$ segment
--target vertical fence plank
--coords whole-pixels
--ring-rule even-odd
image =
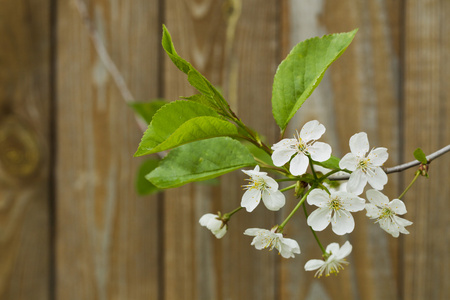
[[[48,299],[49,295],[49,185],[49,152],[50,84],[50,32],[49,23],[50,1],[21,1],[3,2],[0,11],[0,61],[1,66],[0,77],[0,254],[0,299]]]
[[[57,191],[57,299],[157,299],[159,286],[158,267],[158,223],[156,197],[137,197],[134,188],[135,174],[139,160],[132,157],[141,135],[132,113],[125,103],[93,47],[86,29],[72,1],[58,1],[58,53],[57,72],[58,76],[57,135],[58,140]],[[136,99],[146,100],[158,97],[158,55],[159,47],[156,37],[160,35],[158,20],[158,1],[111,1],[93,0],[87,2],[90,16],[112,58],[116,63]]]
[[[199,185],[190,185],[166,192],[165,209],[165,264],[166,268],[165,285],[165,294],[167,299],[273,299],[275,287],[275,259],[279,259],[273,253],[257,251],[250,246],[251,238],[242,235],[243,231],[249,227],[266,227],[274,225],[274,215],[267,213],[262,207],[250,215],[242,211],[230,221],[230,232],[222,239],[217,241],[206,229],[199,226],[198,220],[204,213],[220,211],[226,213],[239,206],[242,192],[237,190],[243,181],[243,174],[237,171],[222,178],[220,186],[210,187]],[[242,1],[242,8],[239,1],[183,1],[166,1],[166,23],[171,33],[178,53],[189,61],[214,84],[222,88],[233,108],[245,122],[266,134],[272,143],[275,125],[272,118],[270,105],[271,85],[276,66],[277,54],[277,3],[273,1]],[[165,77],[165,95],[170,101],[194,92],[188,87],[185,75],[175,68],[170,61],[166,60]],[[242,14],[238,22],[234,22],[241,8]]]
[[[323,139],[332,145],[334,155],[341,157],[349,151],[348,140],[356,132],[367,131],[371,147],[387,147],[391,156],[385,165],[393,165],[399,162],[399,132],[398,128],[399,98],[399,55],[400,3],[391,3],[387,1],[302,1],[290,0],[290,32],[291,46],[304,39],[325,34],[348,31],[359,27],[359,32],[345,53],[330,68],[318,88],[302,107],[301,112],[292,120],[291,133],[295,129],[299,130],[308,120],[316,119],[323,123],[327,129]],[[337,242],[341,245],[348,239],[353,246],[353,251],[349,259],[350,265],[336,277],[313,279],[314,272],[304,272],[304,265],[308,259],[321,258],[321,252],[305,223],[303,213],[299,212],[296,220],[292,222],[295,228],[290,229],[302,247],[302,254],[297,260],[283,262],[281,295],[283,299],[393,299],[397,297],[397,241],[387,234],[365,217],[365,211],[354,213],[356,225],[355,230],[349,235],[342,237],[336,236],[329,228],[317,234],[325,246],[332,242]],[[398,196],[398,176],[389,176],[389,182],[384,191],[389,197]],[[307,211],[312,212],[314,207],[309,207]]]
[[[449,68],[450,30],[448,19],[450,12],[450,2],[445,0],[434,1],[406,1],[405,63],[404,142],[404,159],[412,159],[412,152],[420,146],[427,154],[450,143],[450,100],[449,86],[446,79],[450,76]],[[448,182],[450,174],[450,158],[448,153],[431,164],[429,180],[421,177],[404,198],[408,211],[406,218],[414,222],[410,229],[411,234],[402,238],[406,255],[402,257],[404,264],[404,285],[403,289],[404,299],[448,299],[450,295],[448,267],[449,266],[448,249],[449,242],[448,227],[449,223],[448,208],[450,189]],[[404,183],[411,182],[414,170],[404,173]]]

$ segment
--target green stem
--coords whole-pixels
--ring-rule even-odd
[[[311,226],[309,226],[318,244],[321,249],[322,252],[325,256],[326,252],[325,249],[318,238],[315,231],[313,230]],[[306,219],[308,218],[308,214],[307,212],[305,203],[303,203],[303,208]]]
[[[277,182],[292,181],[299,181],[299,178],[284,178],[280,179],[276,179]]]
[[[417,171],[415,175],[415,176],[411,182],[403,192],[397,199],[401,199],[407,192],[411,187],[420,175],[420,171]]]
[[[295,188],[296,184],[292,184],[294,185],[291,185],[285,188],[278,190],[281,192],[282,192]]]
[[[226,213],[222,216],[222,220],[224,221],[228,221],[233,214],[234,214],[243,208],[244,207],[239,206],[241,207],[239,207],[228,213]]]
[[[315,172],[312,159],[310,155],[307,155],[312,172],[315,179],[316,181],[318,178],[316,172]]]
[[[336,169],[336,170],[331,171],[323,175],[323,176],[319,178],[319,181],[322,181],[327,178],[333,174],[337,173],[337,172],[341,171],[340,169]]]
[[[313,189],[313,187],[306,192],[295,207],[282,223],[282,224],[278,226],[278,230],[276,230],[280,233],[282,233],[284,228],[287,223],[304,202],[306,199],[308,195]],[[295,185],[291,186],[294,187],[295,187]]]

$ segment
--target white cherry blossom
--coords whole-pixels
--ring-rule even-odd
[[[330,145],[322,142],[316,142],[325,132],[325,127],[316,120],[314,120],[306,123],[301,130],[297,137],[292,139],[284,139],[272,146],[273,153],[272,154],[272,159],[275,166],[283,166],[293,157],[290,163],[290,171],[293,176],[301,175],[305,173],[309,164],[309,160],[307,155],[310,155],[313,160],[320,162],[328,160],[331,156],[332,149]]]
[[[223,237],[227,231],[227,224],[223,223],[223,222],[219,217],[219,216],[215,214],[207,213],[200,218],[199,222],[201,226],[205,226],[208,229],[215,235],[217,239],[219,239]]]
[[[349,263],[344,259],[352,252],[352,245],[348,241],[340,248],[338,243],[332,243],[327,246],[326,250],[327,254],[324,256],[327,256],[325,260],[313,259],[308,261],[305,265],[305,270],[308,271],[319,270],[315,273],[315,277],[321,277],[325,272],[325,276],[329,276],[331,272],[332,273],[337,274],[342,268],[343,270],[343,265],[347,265]]]
[[[414,224],[413,223],[403,218],[396,216],[398,215],[402,215],[407,212],[405,204],[400,199],[393,199],[390,203],[387,196],[376,190],[369,190],[365,193],[369,202],[365,207],[367,212],[366,216],[372,219],[376,219],[376,223],[378,222],[381,228],[390,234],[394,237],[398,237],[399,233],[408,234],[410,233],[404,227]]]
[[[243,196],[241,202],[241,206],[246,208],[247,211],[250,212],[254,210],[257,206],[262,198],[265,205],[269,210],[276,211],[285,205],[285,197],[283,193],[278,190],[279,185],[274,179],[268,176],[266,172],[260,172],[259,166],[257,165],[254,170],[241,170],[246,174],[252,178],[246,180],[249,180],[249,184],[243,186],[246,191]]]
[[[295,240],[288,238],[283,237],[282,233],[276,233],[276,227],[270,230],[255,228],[250,228],[244,231],[244,235],[254,236],[251,245],[254,246],[257,250],[261,250],[267,248],[271,251],[274,247],[278,250],[280,255],[285,258],[293,258],[296,256],[293,254],[300,254],[300,248],[298,244]]]
[[[382,147],[372,149],[366,156],[366,154],[369,150],[369,143],[367,135],[365,132],[361,132],[352,136],[349,142],[351,153],[347,153],[341,160],[339,163],[340,168],[352,171],[347,186],[347,191],[359,195],[362,193],[367,182],[375,189],[382,190],[388,179],[386,174],[381,167],[388,158],[387,149]]]
[[[331,196],[323,190],[315,189],[308,195],[307,200],[308,204],[320,207],[314,211],[308,216],[307,223],[314,231],[322,231],[331,223],[333,232],[339,235],[343,235],[352,232],[355,226],[354,218],[350,212],[362,211],[365,207],[365,200],[353,194],[346,192],[331,192]]]

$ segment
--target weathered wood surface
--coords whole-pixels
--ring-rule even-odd
[[[71,1],[60,1],[58,5],[57,118],[57,184],[56,299],[157,299],[159,291],[158,261],[159,237],[157,197],[144,198],[135,196],[134,181],[139,160],[132,157],[141,135],[132,113],[125,103],[95,51],[77,10]],[[147,100],[158,96],[159,75],[157,71],[160,28],[158,21],[158,1],[106,1],[96,0],[87,2],[89,14],[113,60],[115,61],[136,99]]]
[[[280,259],[266,253],[256,253],[249,245],[252,239],[243,235],[243,231],[250,226],[262,227],[274,225],[274,216],[261,208],[250,215],[242,211],[230,223],[230,234],[222,240],[218,241],[208,232],[199,226],[198,221],[201,215],[210,212],[228,212],[239,206],[242,192],[238,187],[243,184],[243,174],[235,172],[223,178],[220,186],[210,187],[199,185],[191,185],[165,193],[165,296],[169,299],[187,298],[192,299],[272,299],[275,295],[275,261]],[[271,84],[276,68],[278,50],[277,23],[278,14],[277,5],[274,1],[244,1],[241,6],[225,6],[219,1],[185,1],[179,5],[174,5],[179,1],[167,1],[166,22],[179,53],[210,79],[213,84],[223,88],[237,114],[251,126],[265,133],[272,143],[274,140],[275,124],[271,116],[270,98],[271,94]],[[194,92],[186,83],[186,77],[166,58],[165,97],[174,101],[180,96],[188,96]],[[240,18],[237,24],[233,23],[240,9],[246,17]]]
[[[286,208],[278,213],[267,212],[262,205],[251,214],[241,211],[230,220],[229,234],[217,241],[197,220],[206,212],[228,212],[239,206],[245,175],[238,171],[224,176],[218,185],[187,185],[153,197],[137,198],[134,189],[134,175],[140,160],[132,157],[141,136],[134,119],[95,51],[73,1],[57,1],[56,23],[50,23],[50,1],[21,0],[0,7],[0,64],[0,247],[0,299],[446,299],[450,297],[447,248],[449,244],[447,206],[450,157],[440,158],[431,165],[430,180],[422,178],[404,198],[408,211],[405,218],[414,222],[408,235],[395,240],[360,212],[355,214],[357,226],[352,235],[337,237],[329,228],[318,234],[324,243],[350,241],[354,247],[349,266],[336,277],[316,279],[302,268],[307,260],[320,257],[320,251],[305,223],[303,212],[299,211],[285,229],[286,235],[298,241],[303,252],[294,259],[284,260],[273,251],[257,251],[250,244],[251,238],[241,234],[249,227],[269,228],[282,220],[297,201],[291,197]],[[359,28],[359,32],[348,50],[328,71],[321,84],[294,119],[287,136],[311,119],[318,119],[328,127],[324,139],[332,145],[334,154],[340,156],[348,152],[348,139],[356,132],[367,131],[371,147],[387,146],[390,154],[387,166],[411,160],[413,150],[419,146],[429,153],[450,142],[449,89],[445,81],[449,76],[450,23],[446,21],[450,11],[450,2],[446,0],[363,1],[253,0],[231,1],[201,0],[173,0],[131,1],[87,0],[89,15],[135,98],[141,100],[164,97],[171,101],[194,93],[183,74],[165,56],[160,46],[161,22],[166,24],[172,35],[177,51],[224,92],[231,105],[244,122],[264,134],[269,145],[278,140],[278,129],[271,115],[271,86],[276,67],[294,44],[309,37]],[[400,175],[391,175],[385,193],[391,198],[396,197],[410,181],[413,170]],[[50,57],[50,30],[56,30],[56,56]],[[56,119],[55,145],[50,144],[49,128],[52,118]],[[52,184],[55,188],[56,215],[52,215],[50,200]],[[56,103],[51,108],[50,84],[56,84]],[[51,77],[51,60],[56,63],[56,77]],[[56,176],[53,182],[49,172],[56,162]],[[53,245],[50,232],[57,233]],[[49,156],[56,151],[56,161]]]
[[[50,121],[50,46],[49,1],[20,1],[3,1],[0,10],[0,223],[0,299],[49,299],[50,276],[49,269],[50,247],[49,227],[50,219],[49,188],[49,173],[52,161],[49,157],[50,145],[49,127]]]
[[[400,2],[394,4],[387,1],[371,1],[355,3],[354,1],[317,1],[306,6],[304,1],[290,1],[289,17],[291,21],[289,30],[292,47],[297,43],[308,38],[334,32],[343,32],[359,28],[357,35],[347,51],[331,66],[319,87],[313,94],[293,121],[290,131],[299,130],[305,122],[316,119],[323,123],[327,129],[324,138],[332,145],[334,155],[341,156],[349,152],[348,140],[354,134],[361,131],[367,131],[371,147],[385,147],[389,149],[390,157],[386,165],[396,165],[399,161],[399,91],[400,81],[399,56]],[[282,271],[283,285],[280,289],[283,299],[396,299],[398,291],[397,240],[389,236],[365,216],[365,211],[354,213],[356,225],[354,232],[343,237],[338,237],[329,228],[317,234],[325,245],[336,241],[341,245],[348,239],[353,246],[353,251],[349,259],[350,265],[336,277],[318,280],[313,278],[314,273],[305,273],[304,265],[308,259],[321,257],[321,251],[305,223],[305,218],[301,211],[292,231],[302,248],[302,255],[294,261],[284,261]],[[399,195],[398,179],[395,175],[389,177],[389,182],[384,191],[389,196]],[[307,210],[311,212],[315,208],[311,207]]]
[[[404,158],[408,160],[415,149],[420,146],[425,152],[432,152],[448,144],[450,140],[450,88],[446,80],[450,75],[450,25],[448,21],[450,10],[450,1],[406,1],[404,76],[404,134],[403,138],[404,148]],[[405,299],[450,299],[449,274],[448,269],[450,265],[448,249],[450,243],[449,226],[450,218],[448,213],[450,189],[448,182],[450,174],[450,157],[447,155],[432,163],[430,169],[430,180],[421,178],[413,190],[405,198],[408,210],[408,219],[414,222],[409,235],[404,238],[400,254],[403,266],[402,272],[404,283],[402,292]],[[413,176],[413,171],[403,173],[404,183],[409,182]]]

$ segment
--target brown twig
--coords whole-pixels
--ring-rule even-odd
[[[410,162],[399,165],[389,168],[384,168],[385,173],[387,174],[404,171],[404,170],[420,165],[421,162],[420,162],[416,160]],[[450,145],[447,145],[439,150],[427,156],[426,156],[428,163],[440,156],[450,151]],[[331,180],[348,180],[350,176],[351,175],[343,175],[341,176],[332,176],[327,179]]]

